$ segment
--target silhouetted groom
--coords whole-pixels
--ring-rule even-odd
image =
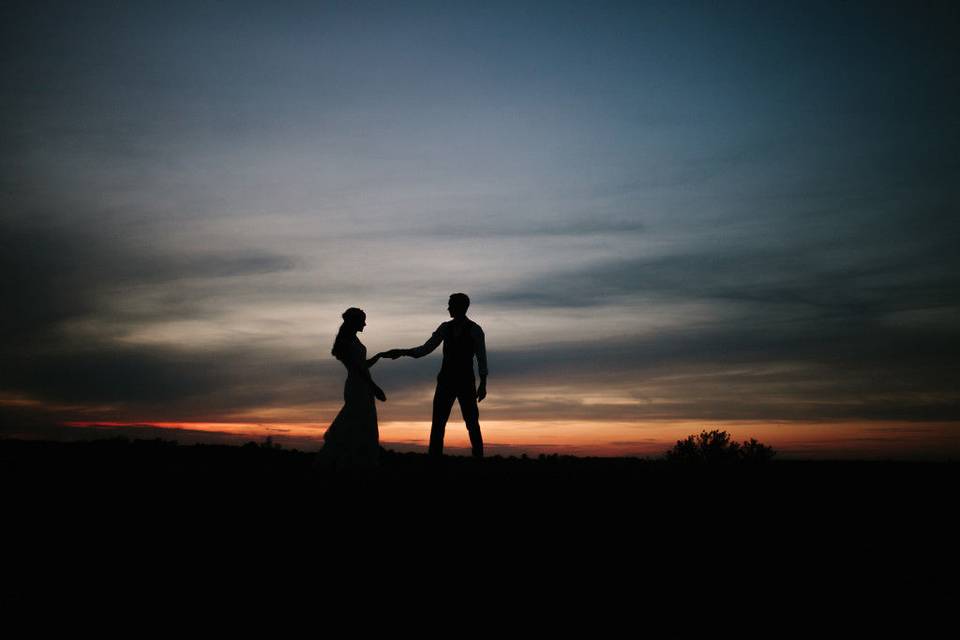
[[[484,334],[481,327],[465,316],[471,300],[463,293],[453,293],[449,299],[448,310],[452,320],[442,323],[426,343],[419,347],[408,349],[396,349],[383,353],[385,357],[395,359],[402,356],[420,358],[434,351],[443,342],[443,363],[438,377],[433,406],[429,453],[438,457],[442,455],[445,428],[454,400],[458,401],[469,434],[473,457],[483,457],[483,445],[479,422],[478,402],[486,397],[487,366]],[[475,355],[477,360],[480,383],[477,388],[474,376],[473,361]]]

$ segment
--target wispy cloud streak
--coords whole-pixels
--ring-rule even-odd
[[[601,3],[603,7],[494,3],[487,9],[282,2],[263,7],[147,1],[124,7],[13,5],[0,29],[0,300],[0,407],[25,424],[36,420],[320,422],[331,418],[340,401],[343,370],[328,353],[343,308],[363,306],[370,321],[363,339],[371,351],[420,344],[442,320],[448,293],[467,290],[489,341],[491,378],[484,416],[497,421],[594,420],[959,420],[960,163],[958,14],[944,5],[753,7],[708,8],[699,3]],[[385,420],[421,420],[437,362],[383,362],[374,372],[389,394]]]

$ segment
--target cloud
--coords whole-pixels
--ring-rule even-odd
[[[715,13],[670,6],[603,12],[518,9],[376,12],[344,6],[315,13],[297,5],[238,11],[167,2],[161,9],[81,8],[64,13],[17,6],[3,26],[0,84],[9,100],[0,105],[0,300],[0,392],[57,410],[141,420],[277,415],[322,418],[339,405],[344,373],[328,346],[346,306],[365,306],[371,323],[363,338],[371,351],[421,343],[444,317],[445,296],[464,289],[475,299],[472,313],[487,330],[492,377],[483,415],[501,419],[786,418],[957,419],[960,291],[957,142],[960,94],[953,85],[955,24],[937,8],[910,9],[911,22],[879,11],[864,20],[830,8]],[[391,396],[384,412],[399,420],[423,416],[438,363],[432,359],[379,364],[373,373]]]
[[[67,320],[95,312],[108,313],[115,310],[112,301],[136,289],[167,284],[179,285],[187,281],[251,276],[290,270],[296,266],[293,258],[260,250],[239,248],[225,252],[178,254],[175,247],[158,246],[156,242],[140,245],[142,238],[123,237],[115,226],[102,221],[93,227],[88,219],[75,222],[64,216],[38,220],[4,220],[0,232],[0,267],[5,275],[0,286],[0,294],[12,311],[0,317],[5,334],[25,338],[30,334],[41,335]]]
[[[751,260],[718,252],[620,262],[540,278],[536,284],[519,282],[512,294],[484,296],[485,312],[503,308],[506,317],[522,315],[544,303],[561,311],[584,301],[610,306],[610,291],[650,299],[629,313],[670,300],[707,302],[705,317],[663,324],[648,332],[593,333],[590,322],[564,339],[526,345],[521,341],[490,342],[491,388],[502,392],[501,400],[485,404],[484,414],[492,419],[536,419],[558,414],[585,419],[704,417],[722,419],[900,418],[955,419],[959,416],[955,388],[958,343],[954,325],[923,325],[922,330],[886,319],[908,308],[950,303],[951,276],[934,264],[932,278],[924,265],[880,264],[871,268],[829,267],[814,260],[806,270],[772,254],[754,254]],[[255,334],[214,341],[145,340],[144,327],[177,327],[188,317],[211,325],[224,312],[203,300],[224,301],[223,285],[235,281],[239,294],[257,304],[291,295],[285,288],[263,290],[258,275],[290,274],[299,259],[263,251],[191,255],[186,261],[161,245],[140,256],[124,240],[67,227],[12,228],[3,260],[13,277],[5,282],[5,298],[16,302],[17,315],[5,317],[9,330],[22,337],[3,346],[5,368],[0,380],[4,388],[53,403],[104,407],[105,414],[141,418],[193,418],[301,407],[330,412],[339,402],[343,371],[321,345],[305,353],[292,341]],[[382,364],[373,372],[392,398],[386,410],[396,419],[420,417],[438,364],[434,358]],[[125,292],[159,291],[168,303],[137,309]],[[179,297],[200,281],[206,298]],[[735,313],[709,314],[710,305],[733,305]],[[95,329],[85,334],[70,330],[82,319]],[[496,325],[486,327],[490,337],[504,330]],[[603,402],[607,391],[622,399]],[[600,395],[601,401],[584,402],[583,397]],[[758,270],[763,255],[772,265]]]

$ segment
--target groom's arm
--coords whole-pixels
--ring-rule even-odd
[[[432,352],[441,344],[443,339],[438,330],[421,346],[405,350],[403,354],[415,358],[420,358]]]
[[[479,325],[473,325],[472,330],[472,337],[475,349],[475,355],[477,359],[480,382],[477,391],[477,400],[482,401],[486,396],[486,382],[488,373],[485,343],[485,336]]]
[[[443,341],[443,325],[441,325],[423,345],[413,348],[399,350],[401,355],[417,358],[427,355],[435,350]]]

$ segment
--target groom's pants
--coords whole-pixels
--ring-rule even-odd
[[[432,425],[430,439],[429,452],[431,456],[441,456],[443,451],[443,442],[446,424],[455,399],[459,402],[462,416],[466,424],[474,457],[483,457],[483,445],[479,422],[479,412],[477,402],[475,380],[472,375],[468,378],[453,378],[439,377],[433,402]]]

